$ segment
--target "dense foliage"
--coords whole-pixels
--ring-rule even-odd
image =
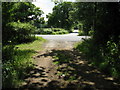
[[[49,27],[59,28],[63,28],[69,31],[70,33],[71,31],[71,30],[73,22],[71,17],[70,16],[70,12],[73,10],[72,5],[70,2],[63,2],[65,3],[60,3],[53,8],[53,13],[49,13],[51,14],[47,15],[48,19],[48,23]]]
[[[116,44],[112,39],[109,41],[107,41],[106,49],[103,49],[106,47],[94,47],[97,45],[94,45],[94,40],[92,39],[88,39],[90,40],[85,40],[77,45],[76,49],[77,49],[84,55],[86,59],[90,61],[91,65],[97,66],[98,67],[107,74],[113,76],[115,78],[119,78],[120,76],[120,60],[119,62],[120,58],[120,54],[119,56],[120,51],[119,49],[120,43]]]
[[[86,27],[86,24],[89,31],[92,27],[92,30],[94,30],[93,38],[90,39],[92,40],[86,40],[79,45],[78,46],[77,48],[87,57],[88,57],[87,59],[91,61],[93,65],[95,65],[99,67],[102,70],[117,78],[120,77],[120,60],[119,62],[120,58],[119,54],[120,52],[120,32],[119,34],[120,26],[119,28],[120,24],[119,22],[120,18],[120,3],[116,3],[118,2],[114,3],[80,3],[76,3],[79,10],[75,12],[78,13],[80,13],[74,18],[78,18],[76,19],[84,21],[83,23]],[[84,10],[81,9],[84,8]],[[88,8],[89,6],[89,10]],[[92,14],[93,12],[93,16]],[[84,19],[83,17],[84,15]],[[89,26],[90,24],[90,28]]]
[[[7,43],[5,44],[11,43],[15,43],[13,44],[18,43],[24,43],[29,42],[34,40],[34,37],[30,34],[33,34],[36,28],[32,25],[28,23],[15,22],[11,22],[9,23],[5,26],[9,28],[8,32],[7,30],[3,32],[6,34],[3,34],[7,36],[8,37],[4,37],[4,39],[3,43]]]
[[[30,33],[31,35],[34,31],[36,29],[32,27],[35,27],[31,25],[30,24],[36,25],[34,26],[37,26],[36,23],[40,23],[40,24],[44,23],[44,18],[41,18],[41,16],[43,13],[43,11],[39,10],[41,9],[36,7],[36,6],[29,2],[18,2],[20,3],[14,2],[6,2],[2,3],[2,27],[3,31],[2,32],[3,36],[2,34],[3,38],[3,45],[8,44],[9,44],[8,42],[10,41],[15,41],[12,43],[18,43],[19,43],[19,42],[19,39],[18,41],[18,42],[17,42],[14,40],[17,40],[18,38],[21,39],[20,41],[21,44],[21,42],[25,42],[23,41],[21,41],[23,38],[23,36],[26,37],[30,36]],[[22,37],[18,35],[20,35],[21,33]],[[10,23],[13,22],[15,23]],[[10,33],[9,35],[7,34]],[[29,21],[29,24],[28,23]]]

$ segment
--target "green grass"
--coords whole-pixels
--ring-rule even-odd
[[[37,37],[37,41],[36,39],[34,42],[22,44],[16,45],[16,47],[17,47],[21,50],[31,49],[32,50],[38,51],[42,50],[42,43],[46,41],[46,40],[41,37]]]
[[[2,67],[3,78],[2,85],[3,83],[3,88],[18,88],[24,81],[25,76],[27,75],[30,70],[34,68],[34,64],[33,66],[34,63],[32,58],[31,57],[36,54],[36,51],[38,51],[42,49],[42,47],[41,47],[43,42],[46,41],[43,38],[39,37],[38,39],[33,42],[24,44],[20,44],[15,46],[14,45],[10,45],[4,46],[2,52],[3,50],[3,69]],[[19,47],[18,49],[15,47]]]
[[[13,52],[16,52],[14,53],[16,54],[11,57],[14,59],[6,61],[3,65],[3,86],[4,88],[8,88],[19,87],[19,86],[22,82],[24,77],[25,77],[27,73],[30,69],[34,68],[33,63],[33,61],[31,57],[35,52],[36,51],[28,50],[18,50]]]

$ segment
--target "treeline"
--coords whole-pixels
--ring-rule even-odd
[[[64,3],[60,3],[56,4],[56,5],[53,9],[53,13],[49,13],[47,16],[48,20],[48,26],[51,27],[58,28],[62,28],[68,30],[70,32],[72,32],[71,28],[72,29],[73,22],[71,17],[70,16],[71,9],[72,11],[73,9],[71,2],[62,2]]]
[[[95,17],[94,12],[95,14],[94,9],[94,4],[92,3],[82,3],[76,2],[78,3],[66,2],[57,2],[56,4],[55,2],[55,7],[53,8],[53,12],[48,14],[47,16],[48,20],[48,26],[50,27],[59,28],[57,27],[62,28],[68,30],[70,32],[72,32],[74,28],[75,29],[79,29],[80,33],[79,31],[80,35],[91,35],[88,33],[93,33],[93,23],[94,19],[93,18]]]

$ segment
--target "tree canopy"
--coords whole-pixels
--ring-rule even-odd
[[[2,22],[3,30],[2,32],[3,36],[2,34],[3,38],[3,44],[8,43],[8,41],[13,41],[13,39],[15,39],[17,34],[15,34],[16,30],[18,30],[17,32],[21,33],[19,32],[21,32],[20,29],[21,31],[20,27],[12,26],[15,25],[25,26],[27,25],[33,27],[30,25],[26,24],[27,23],[34,25],[36,25],[36,23],[43,24],[44,22],[44,18],[41,17],[41,16],[43,13],[42,9],[41,11],[40,9],[30,2],[3,2],[2,5]],[[14,24],[11,26],[15,28],[13,29],[11,29],[11,27],[9,23],[10,23]],[[31,32],[28,33],[26,29],[26,31],[29,35]],[[14,33],[9,35],[8,34],[8,33]],[[17,24],[18,22],[22,22],[18,24]],[[16,22],[16,24],[14,23],[12,22]],[[26,23],[24,24],[24,25],[21,23]],[[32,33],[34,30],[33,28],[33,30]],[[25,35],[26,35],[26,34],[22,34]],[[25,31],[23,32],[25,33]]]
[[[73,22],[71,17],[70,16],[70,12],[73,10],[71,2],[62,2],[64,3],[60,3],[53,8],[53,13],[52,13],[47,16],[48,18],[48,25],[52,27],[57,27],[66,29],[70,31],[71,31],[72,24]]]

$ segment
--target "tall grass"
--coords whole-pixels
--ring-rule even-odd
[[[13,45],[8,45],[4,46],[2,50],[3,52],[2,51],[3,55],[2,54],[3,62],[3,69],[2,67],[3,71],[2,69],[3,73],[3,88],[17,88],[21,85],[24,80],[25,77],[29,71],[30,70],[34,68],[33,63],[34,63],[31,57],[35,54],[36,54],[36,51],[38,47],[39,47],[40,49],[42,44],[44,40],[45,39],[40,38],[39,39],[34,41],[35,42],[30,43],[15,45],[17,46]],[[35,46],[39,46],[37,47]],[[38,50],[40,50],[39,48]]]

